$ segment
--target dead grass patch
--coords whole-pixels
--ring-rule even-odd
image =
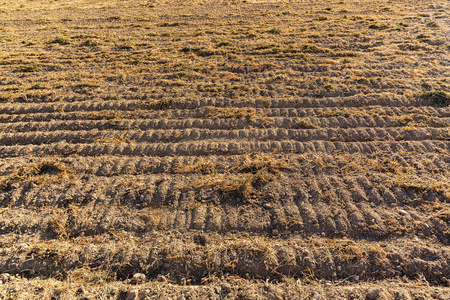
[[[343,109],[339,108],[327,109],[319,113],[318,117],[347,117],[345,118],[352,117],[375,117],[380,116],[382,115],[380,111],[378,111],[380,107],[375,107],[371,108],[364,109],[352,108],[347,108]]]
[[[450,223],[450,207],[447,203],[447,205],[437,212],[432,215],[435,217],[437,217],[448,223],[449,221]]]
[[[319,127],[315,125],[314,124],[307,120],[300,120],[294,124],[291,128],[296,129],[315,129]]]
[[[35,163],[22,167],[15,171],[11,174],[4,177],[0,180],[0,187],[3,189],[7,189],[12,187],[16,184],[26,181],[30,180],[37,184],[46,184],[59,183],[63,180],[70,177],[73,173],[72,171],[66,163],[56,160],[47,160],[41,162]]]
[[[40,67],[36,65],[20,65],[17,70],[18,72],[27,73],[31,73],[38,72],[40,71]]]
[[[358,172],[364,172],[371,171],[383,173],[389,173],[401,175],[408,174],[415,174],[416,172],[413,168],[409,166],[405,166],[398,161],[394,158],[390,158],[378,159],[379,158],[371,159],[369,158],[363,161],[357,160],[353,160],[348,156],[349,162],[343,168],[343,172],[347,173]]]
[[[448,122],[444,121],[437,117],[418,113],[412,113],[414,114],[409,114],[398,116],[393,116],[392,119],[396,125],[403,126],[407,126],[428,127],[445,127],[449,125]]]
[[[172,172],[175,173],[190,173],[209,174],[214,173],[216,170],[216,166],[214,162],[210,160],[205,160],[204,158],[200,158],[195,164],[187,165],[181,164],[177,164],[172,168]]]
[[[153,102],[148,103],[149,109],[160,110],[166,110],[172,108],[173,104],[173,99],[168,98],[164,98]]]
[[[61,37],[56,37],[47,43],[51,44],[68,45],[70,44],[70,39],[69,39],[65,37],[59,36]]]
[[[48,225],[50,229],[53,233],[57,239],[65,240],[69,237],[68,226],[68,219],[64,209],[57,208],[53,208],[51,212],[52,214],[51,218],[48,223]]]
[[[449,106],[450,104],[450,95],[443,91],[439,91],[433,90],[431,91],[427,91],[423,92],[420,94],[420,98],[422,98],[431,102],[431,105],[438,107],[442,107]]]
[[[265,170],[269,173],[274,174],[278,174],[285,170],[292,170],[291,166],[289,166],[287,160],[283,158],[277,158],[271,155],[265,154],[254,154],[250,155],[245,155],[244,160],[240,163],[230,168],[230,171],[234,172],[243,173],[250,173],[254,174],[262,170]]]
[[[409,174],[401,174],[392,178],[388,183],[392,186],[396,186],[407,189],[412,189],[424,194],[431,193],[437,193],[441,195],[448,200],[450,200],[450,176],[442,176],[436,177],[428,176],[424,176]]]
[[[287,160],[282,158],[276,158],[272,156],[263,154],[245,155],[242,161],[226,168],[225,173],[202,178],[194,181],[184,187],[197,189],[202,188],[214,188],[225,194],[241,197],[246,199],[250,199],[251,195],[257,194],[259,189],[269,183],[278,179],[279,175],[284,171],[292,170],[292,166],[289,165]],[[202,164],[187,168],[190,169],[195,169],[203,166],[205,164],[201,163]]]
[[[117,133],[114,133],[112,137],[99,137],[95,138],[93,142],[96,143],[113,143],[111,144],[120,143],[128,143],[132,142],[131,140]],[[110,123],[110,126],[114,125]]]

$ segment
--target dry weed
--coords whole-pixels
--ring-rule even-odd
[[[215,173],[216,171],[216,167],[215,163],[211,160],[205,160],[204,158],[200,158],[195,164],[189,165],[178,164],[173,167],[172,172],[175,173],[193,173],[208,174]]]
[[[284,171],[292,171],[292,166],[288,165],[288,161],[284,158],[277,158],[271,155],[262,154],[244,155],[242,161],[226,168],[225,173],[212,176],[193,181],[183,188],[192,188],[196,189],[213,187],[223,193],[249,199],[253,194],[257,193],[260,188],[273,181],[277,180],[278,176]],[[182,168],[179,170],[200,170],[205,167],[205,162],[201,161],[195,165]],[[210,167],[206,164],[206,170],[211,171]]]
[[[63,162],[56,160],[49,160],[47,161],[43,161],[22,167],[18,170],[9,175],[3,177],[0,181],[0,187],[4,189],[11,188],[14,184],[29,180],[37,184],[45,184],[58,183],[65,179],[70,177],[73,173],[69,166]]]

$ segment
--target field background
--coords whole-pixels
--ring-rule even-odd
[[[450,278],[450,95],[450,1],[432,1],[82,1],[2,1],[0,9],[0,299],[192,299],[450,299]]]

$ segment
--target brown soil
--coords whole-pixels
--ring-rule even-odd
[[[0,3],[0,300],[22,299],[450,299],[450,80],[449,1],[434,1],[278,1],[27,1],[19,0]]]

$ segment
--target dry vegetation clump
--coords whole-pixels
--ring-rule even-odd
[[[254,154],[250,155],[245,155],[242,162],[239,164],[231,167],[230,170],[231,172],[246,173],[250,173],[254,174],[264,170],[264,171],[275,175],[280,173],[283,171],[292,170],[292,167],[288,165],[287,159],[281,158],[275,156],[263,154]]]
[[[431,102],[431,105],[438,107],[445,107],[450,105],[450,95],[447,93],[443,91],[438,91],[432,90],[434,91],[426,91],[421,94],[420,97]]]
[[[375,117],[384,116],[386,115],[382,107],[376,106],[374,107],[367,107],[366,109],[354,108],[328,108],[320,112],[319,116],[322,117],[342,117],[346,118],[353,117]]]
[[[214,175],[191,182],[187,187],[196,189],[208,187],[216,189],[225,194],[241,197],[248,200],[254,195],[260,193],[257,191],[269,183],[277,180],[282,173],[288,171],[292,171],[293,167],[287,159],[265,154],[254,154],[250,155],[245,155],[241,161],[228,166],[224,169],[224,173]],[[206,167],[207,175],[216,169],[203,161],[198,162],[196,165],[179,168],[178,170],[198,172],[202,170]]]
[[[439,218],[446,222],[450,222],[450,206],[447,204],[445,207],[440,210],[432,215]]]
[[[64,209],[56,208],[54,208],[51,213],[51,218],[48,223],[49,228],[57,239],[65,240],[65,239],[69,238],[68,225],[68,220],[66,215]]]
[[[436,117],[423,114],[419,113],[415,113],[413,114],[407,114],[393,117],[393,121],[400,126],[407,126],[428,127],[447,127],[449,126],[449,122]]]
[[[56,160],[51,160],[47,161],[43,161],[35,163],[22,167],[8,175],[2,177],[0,183],[0,187],[3,189],[9,189],[22,183],[30,181],[37,184],[51,184],[58,183],[72,175],[72,172],[69,166],[63,162]]]
[[[162,99],[152,102],[148,104],[150,109],[160,110],[164,110],[169,109],[173,106],[173,100],[169,98],[165,98],[167,99]]]
[[[450,181],[448,176],[423,176],[411,174],[402,174],[392,178],[389,183],[392,185],[400,187],[407,189],[411,189],[419,192],[424,195],[431,193],[436,193],[443,196],[442,197],[444,201],[450,201]]]
[[[35,65],[20,65],[17,70],[19,72],[27,73],[31,73],[40,71],[40,70],[39,66]]]
[[[351,160],[351,157],[347,157],[347,162],[340,161],[343,167],[342,171],[346,173],[361,172],[359,173],[368,172],[385,173],[401,175],[413,175],[417,173],[416,169],[414,167],[402,164],[398,159],[394,158],[387,158],[381,159],[367,158],[363,160]],[[337,160],[341,160],[343,158],[336,158]]]
[[[47,43],[51,44],[68,45],[70,44],[70,40],[67,38],[63,36],[58,36],[60,37],[56,37]]]

